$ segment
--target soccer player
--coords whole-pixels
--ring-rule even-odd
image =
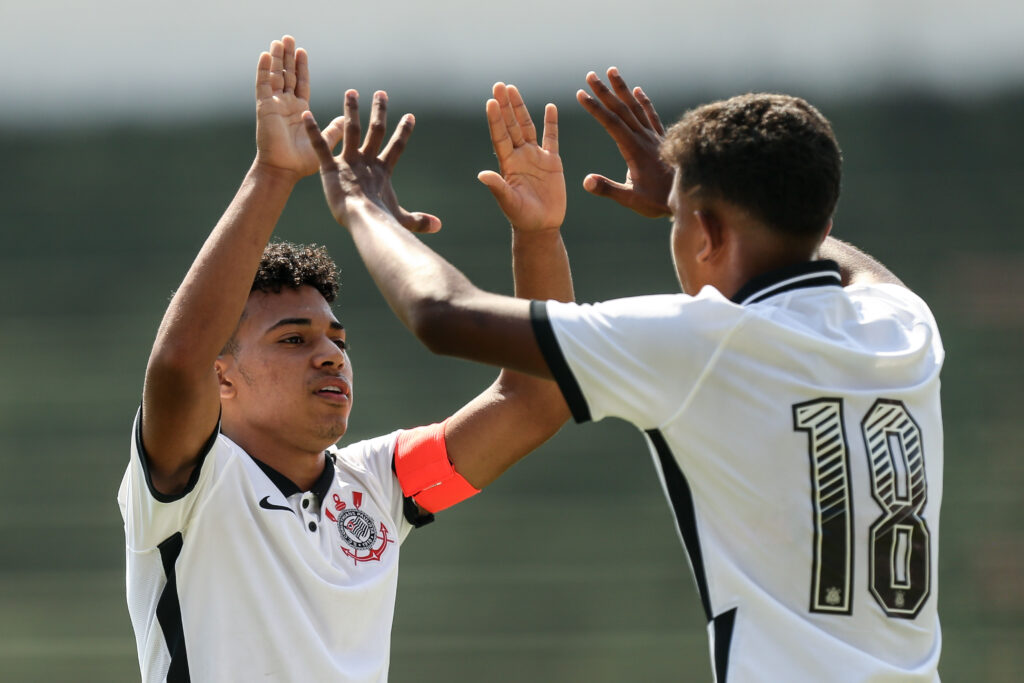
[[[131,458],[118,497],[126,528],[128,601],[144,681],[385,681],[387,673],[400,544],[412,528],[431,520],[433,513],[470,496],[555,432],[568,417],[555,384],[504,370],[490,388],[442,423],[393,433],[338,449],[334,443],[346,433],[355,394],[345,330],[329,306],[337,291],[334,265],[322,248],[267,243],[296,181],[317,170],[317,158],[300,120],[309,100],[308,56],[287,35],[259,57],[257,80],[257,153],[238,193],[206,241],[167,308],[148,363],[141,408],[135,422]],[[559,230],[566,206],[557,146],[557,112],[549,104],[541,147],[518,91],[498,83],[486,109],[502,173],[483,173],[512,224],[516,295],[571,300],[571,280]],[[361,152],[373,171],[377,195],[405,228],[428,233],[441,228],[437,217],[401,209],[388,180],[415,122],[407,114],[384,149],[386,95],[377,93]],[[321,134],[333,145],[346,129],[346,145],[359,145],[358,120],[334,120]]]
[[[580,91],[577,98],[615,140],[628,165],[626,183],[590,174],[584,186],[649,216],[672,216],[671,252],[683,293],[637,297],[588,305],[520,300],[486,293],[401,228],[380,197],[375,173],[353,143],[333,158],[309,113],[306,127],[319,153],[325,194],[336,219],[348,228],[384,295],[416,334],[431,350],[555,379],[578,423],[616,415],[635,424],[645,435],[686,548],[708,623],[716,681],[935,681],[940,648],[936,582],[943,451],[938,379],[944,351],[929,307],[882,265],[850,246],[828,237],[839,192],[841,154],[828,121],[813,107],[794,96],[749,94],[695,108],[665,132],[649,99],[610,69],[610,89],[593,73],[587,77],[596,98]],[[350,121],[357,113],[357,97],[350,91],[345,104]]]

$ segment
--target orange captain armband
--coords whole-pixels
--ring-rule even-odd
[[[444,435],[446,421],[404,431],[399,436],[395,449],[394,468],[404,495],[428,512],[436,513],[472,496],[479,492],[454,469],[448,456]]]

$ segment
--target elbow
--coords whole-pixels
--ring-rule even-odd
[[[456,307],[450,300],[436,299],[422,299],[410,312],[408,323],[409,328],[421,343],[433,353],[441,355],[452,355],[454,351],[452,343],[456,335],[452,332],[457,326],[455,322]]]

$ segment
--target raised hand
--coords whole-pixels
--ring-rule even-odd
[[[259,57],[256,86],[257,114],[257,163],[265,167],[293,174],[298,178],[314,173],[318,168],[318,159],[305,132],[301,117],[303,112],[309,109],[310,87],[307,51],[296,47],[294,38],[287,35],[280,40],[272,41],[268,52],[263,52]],[[343,119],[339,116],[322,133],[332,148],[341,140]]]
[[[367,199],[387,211],[404,227],[413,232],[427,233],[439,231],[442,222],[436,216],[419,212],[408,212],[400,206],[391,183],[393,170],[413,131],[415,120],[411,114],[404,115],[385,148],[381,151],[386,129],[387,94],[378,90],[374,96],[367,135],[361,146],[357,146],[361,136],[358,106],[358,94],[354,89],[345,92],[345,111],[342,149],[340,155],[334,156],[331,151],[336,144],[328,135],[331,127],[321,133],[311,112],[306,111],[302,116],[308,141],[318,160],[326,199],[335,219],[343,225],[349,226],[350,201]]]
[[[542,145],[538,145],[536,129],[517,87],[499,82],[492,87],[493,98],[487,101],[486,111],[492,142],[499,164],[500,174],[493,171],[483,171],[477,177],[494,195],[501,209],[514,227],[523,230],[541,230],[561,227],[566,211],[566,193],[563,169],[558,152],[558,131],[557,110],[554,104],[546,104]]]
[[[577,100],[604,128],[614,140],[627,165],[627,174],[624,182],[620,183],[598,174],[588,174],[582,184],[586,190],[595,195],[608,197],[644,216],[659,217],[671,214],[667,202],[673,179],[673,170],[660,159],[659,149],[665,130],[650,100],[640,87],[630,90],[614,66],[607,70],[610,90],[593,71],[589,73],[586,80],[597,99],[582,90],[577,91]]]

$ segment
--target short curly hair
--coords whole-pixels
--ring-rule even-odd
[[[842,156],[831,126],[818,110],[801,98],[776,94],[751,93],[704,105],[689,111],[669,130],[660,150],[663,161],[679,169],[679,190],[687,192],[696,189],[699,196],[724,200],[745,210],[774,230],[800,239],[820,235],[831,219],[839,197]]]
[[[250,293],[257,291],[272,293],[280,293],[284,287],[296,289],[306,285],[313,287],[321,294],[328,303],[332,303],[336,298],[340,288],[338,269],[325,247],[313,244],[303,245],[286,242],[273,242],[265,247]],[[221,355],[230,354],[235,356],[240,349],[234,332],[222,349]]]
[[[256,291],[279,293],[285,287],[296,289],[305,285],[311,286],[318,290],[329,303],[335,301],[340,287],[336,265],[329,255],[325,247],[313,244],[303,245],[286,242],[269,243],[264,250],[251,290]]]

